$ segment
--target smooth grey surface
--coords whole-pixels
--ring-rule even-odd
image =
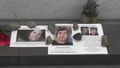
[[[15,48],[5,47],[0,47],[0,56],[19,56],[20,55],[19,52],[19,48]]]
[[[0,19],[79,19],[84,5],[85,5],[87,0],[0,0]],[[120,12],[119,14],[120,10],[120,0],[98,0],[98,4],[101,6],[97,9],[99,9],[99,14],[98,18],[101,19],[120,19]]]
[[[111,24],[107,25],[109,24],[104,24],[103,26],[104,32],[108,37],[110,45],[109,44],[108,50],[110,54],[115,55],[120,55],[120,24]]]
[[[58,65],[54,66],[50,65],[52,66],[13,66],[9,67],[11,66],[7,67],[0,67],[3,68],[120,68],[120,65]]]
[[[20,56],[46,56],[48,53],[48,48],[46,47],[34,47],[32,48],[22,48],[20,49],[21,53]]]

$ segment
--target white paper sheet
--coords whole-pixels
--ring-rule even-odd
[[[82,35],[82,37],[81,41],[77,41],[73,39],[72,38],[73,42],[73,46],[54,46],[50,45],[48,48],[48,54],[51,55],[72,55],[70,54],[74,55],[89,54],[108,54],[107,47],[105,47],[101,46],[101,39],[104,34],[103,32],[102,25],[100,24],[77,24],[79,25],[79,29],[75,31],[74,32],[72,28],[72,36],[77,33],[81,33],[81,27],[88,27],[89,28],[89,32],[93,26],[94,27],[98,30],[97,31],[98,35]],[[56,24],[56,26],[60,25],[64,26],[63,25],[69,26],[69,24]]]

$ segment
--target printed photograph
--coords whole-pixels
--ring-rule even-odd
[[[36,42],[45,41],[45,30],[18,30],[17,34],[17,38],[16,41],[19,42]]]
[[[89,35],[89,28],[87,27],[81,27],[81,34],[84,35]]]
[[[71,26],[55,26],[55,31],[54,40],[52,44],[53,45],[73,45],[72,36],[72,30]]]
[[[98,31],[96,27],[91,27],[90,30],[90,35],[98,35]]]

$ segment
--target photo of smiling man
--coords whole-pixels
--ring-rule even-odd
[[[55,37],[53,42],[52,45],[73,45],[72,39],[71,34],[72,36],[72,30],[70,26],[57,26],[55,30]]]

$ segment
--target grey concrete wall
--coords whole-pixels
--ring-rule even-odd
[[[80,16],[82,9],[83,6],[86,2],[86,0],[0,0],[0,19],[79,19],[80,17]],[[99,5],[100,3],[99,12],[99,17],[97,18],[102,19],[120,19],[120,0],[98,0]]]

